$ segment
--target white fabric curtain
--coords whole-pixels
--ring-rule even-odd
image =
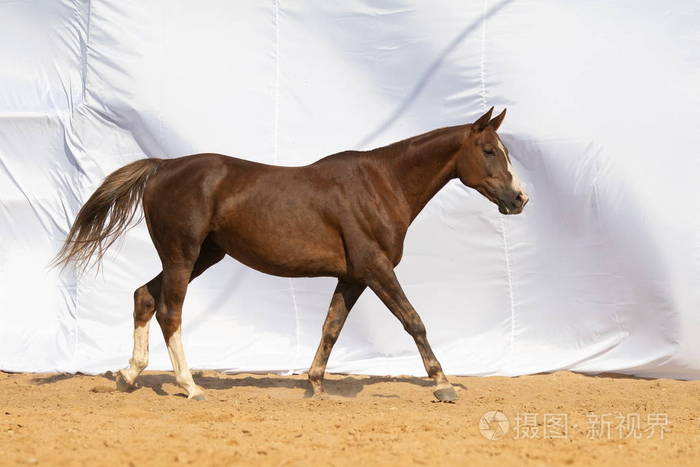
[[[428,327],[428,336],[447,373],[478,375],[513,375],[561,369],[686,378],[700,377],[700,130],[700,32],[699,2],[507,0],[461,1],[307,1],[38,0],[0,2],[0,370],[98,372],[125,366],[131,352],[132,292],[161,270],[143,223],[129,232],[106,256],[102,271],[79,277],[74,270],[47,269],[80,206],[110,171],[142,157],[174,157],[201,152],[217,152],[272,164],[299,165],[345,149],[369,149],[439,127],[470,122],[491,106],[509,111],[500,132],[532,200],[521,216],[504,217],[482,197],[453,180],[427,207],[409,231],[398,278]],[[263,275],[227,258],[190,285],[184,309],[185,348],[191,367],[244,371],[301,371],[310,365],[334,283],[332,279],[288,279]],[[413,341],[371,292],[366,292],[353,310],[330,359],[329,370],[381,374],[425,374]],[[171,368],[156,322],[151,337],[151,369]]]

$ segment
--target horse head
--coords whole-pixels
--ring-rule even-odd
[[[519,179],[514,172],[509,156],[508,150],[497,135],[497,131],[507,113],[505,109],[497,116],[492,119],[493,107],[471,125],[457,159],[457,175],[464,184],[475,189],[488,199],[498,206],[499,210],[502,214],[520,214],[529,199],[522,187]]]

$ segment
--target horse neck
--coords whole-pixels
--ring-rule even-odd
[[[464,140],[466,129],[462,126],[441,129],[403,141],[399,148],[398,154],[391,158],[391,168],[412,214],[412,221],[431,199],[453,178],[457,177],[456,166],[456,156]]]

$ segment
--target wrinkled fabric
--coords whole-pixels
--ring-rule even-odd
[[[271,164],[300,165],[341,150],[373,148],[439,127],[471,122],[491,106],[509,111],[500,132],[531,200],[521,216],[503,216],[479,194],[453,180],[432,200],[410,228],[397,275],[426,324],[430,341],[447,374],[514,375],[563,369],[683,378],[700,378],[700,153],[700,92],[700,3],[693,1],[558,2],[553,0],[336,2],[248,1],[175,2],[168,0],[45,0],[41,1],[0,1],[0,370],[98,372],[125,366],[131,353],[132,292],[160,271],[159,259],[142,222],[107,252],[101,271],[80,276],[71,266],[61,271],[47,267],[81,205],[112,170],[142,157],[174,157],[201,152],[217,152]],[[190,285],[184,307],[185,350],[190,366],[235,371],[303,371],[312,360],[335,281],[329,278],[291,279],[266,276],[227,258]],[[389,312],[369,290],[360,298],[330,358],[329,371],[377,374],[425,374],[415,344]],[[150,369],[171,368],[156,321],[152,324]]]

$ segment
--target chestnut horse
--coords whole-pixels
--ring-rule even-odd
[[[98,263],[106,249],[128,228],[141,201],[149,232],[162,263],[162,272],[134,292],[134,345],[129,367],[117,372],[117,389],[129,392],[148,361],[148,326],[154,313],[162,330],[178,383],[191,399],[204,399],[203,389],[194,383],[182,349],[181,314],[188,283],[227,255],[263,273],[288,277],[332,276],[339,279],[323,326],[322,338],[308,374],[315,398],[324,395],[323,379],[329,354],[351,309],[367,286],[381,299],[415,341],[428,374],[436,383],[435,395],[439,401],[455,401],[457,396],[428,343],[425,326],[405,295],[393,271],[401,259],[404,239],[409,225],[427,203],[450,179],[458,178],[497,205],[501,214],[519,214],[528,200],[512,168],[507,150],[496,133],[505,116],[505,111],[492,119],[492,108],[472,124],[442,128],[374,150],[341,152],[300,168],[272,166],[215,154],[200,154],[170,159],[143,158],[111,173],[80,210],[55,263],[75,262],[84,269],[96,254]]]

